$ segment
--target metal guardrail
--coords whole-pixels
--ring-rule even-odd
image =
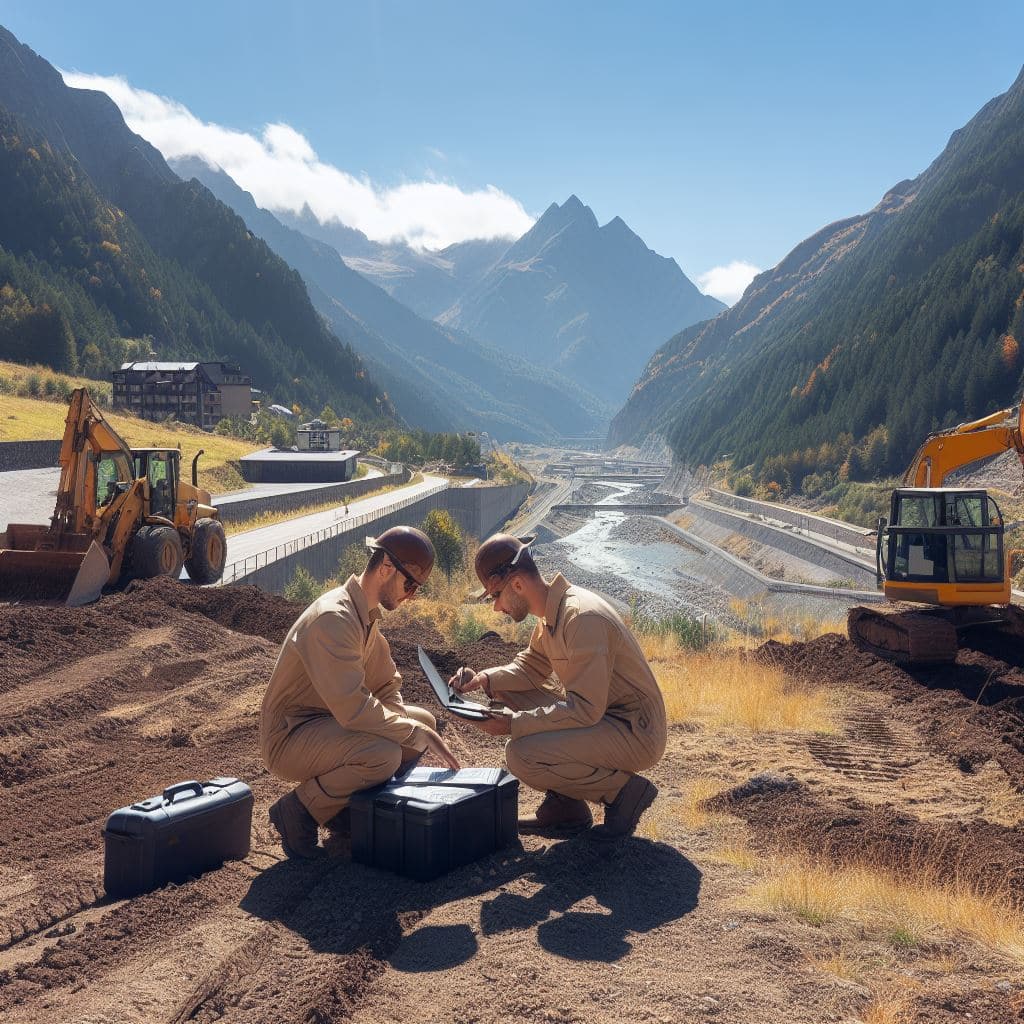
[[[223,585],[230,584],[275,561],[353,529],[370,524],[378,519],[447,489],[449,485],[445,482],[379,509],[355,516],[346,516],[336,521],[332,526],[292,540],[226,565],[219,584]]]

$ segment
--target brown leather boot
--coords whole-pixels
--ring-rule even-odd
[[[350,837],[351,833],[351,813],[350,808],[346,806],[329,820],[325,823],[325,828],[335,836],[346,837]]]
[[[626,783],[612,802],[606,806],[603,824],[593,830],[592,835],[595,839],[612,840],[629,836],[633,834],[642,815],[653,802],[658,792],[657,786],[642,776],[634,774]]]
[[[268,813],[269,819],[280,835],[281,844],[288,858],[313,859],[323,852],[318,843],[318,826],[316,821],[301,802],[296,793],[292,791],[274,803],[270,808]]]
[[[589,828],[592,824],[592,815],[589,807],[585,801],[565,796],[549,790],[534,814],[519,818],[518,827],[521,834],[545,834],[562,835],[576,833]]]

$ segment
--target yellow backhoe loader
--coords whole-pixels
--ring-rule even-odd
[[[1016,451],[1024,466],[1024,445],[1021,433],[1024,414],[1024,402],[1020,409],[1010,408],[928,437],[915,455],[900,487],[892,493],[889,518],[879,520],[876,544],[877,578],[887,600],[932,606],[926,609],[881,611],[875,608],[855,607],[848,612],[848,636],[860,648],[897,663],[918,664],[952,662],[957,656],[959,631],[978,625],[996,625],[1024,637],[1024,610],[1010,602],[1013,560],[1024,553],[1016,549],[1004,551],[1004,519],[996,502],[984,489],[943,487],[946,478],[956,470],[984,458],[1010,450]]]
[[[55,509],[49,526],[33,524],[9,524],[0,537],[0,600],[65,598],[68,605],[84,604],[97,599],[103,587],[131,577],[140,578],[167,575],[177,579],[184,564],[192,581],[203,584],[215,582],[222,574],[227,551],[224,530],[209,493],[197,486],[197,466],[202,450],[192,459],[192,485],[180,480],[180,450],[150,448],[130,449],[105,419],[83,387],[72,393],[60,454],[61,473]]]

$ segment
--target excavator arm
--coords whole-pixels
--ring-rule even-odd
[[[62,597],[71,605],[93,601],[107,582],[116,579],[121,567],[124,540],[120,533],[138,519],[141,504],[140,485],[134,478],[132,452],[95,406],[84,387],[72,392],[59,458],[61,474],[54,511],[49,526],[30,524],[9,524],[0,537],[0,600]],[[104,494],[97,495],[97,481],[103,481]],[[111,539],[121,548],[110,547]]]
[[[947,476],[958,469],[984,458],[1009,450],[1015,450],[1024,467],[1024,443],[1020,429],[1024,421],[1024,400],[1020,408],[1010,407],[978,420],[962,424],[949,430],[931,435],[919,448],[903,478],[904,485],[909,486],[938,488],[942,486]]]

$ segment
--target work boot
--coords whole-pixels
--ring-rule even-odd
[[[612,840],[632,835],[643,813],[653,802],[658,792],[657,786],[642,776],[633,774],[612,802],[606,805],[603,824],[592,831],[593,838],[605,840]]]
[[[565,796],[553,791],[548,791],[534,814],[519,818],[518,824],[519,832],[526,834],[571,834],[585,830],[592,825],[592,815],[589,807],[585,801]]]
[[[318,824],[301,802],[296,793],[292,791],[274,803],[270,808],[268,814],[270,821],[279,833],[282,847],[289,858],[312,859],[320,855],[322,851],[318,844]]]
[[[329,820],[324,827],[334,836],[343,837],[350,837],[351,833],[351,815],[350,808],[346,806]]]

